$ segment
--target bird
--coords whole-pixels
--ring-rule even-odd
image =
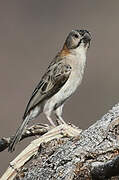
[[[39,115],[42,113],[44,113],[52,126],[55,127],[56,125],[53,121],[51,117],[52,113],[55,114],[56,118],[58,124],[63,124],[67,123],[63,120],[62,116],[62,112],[64,104],[69,97],[73,94],[81,83],[82,81],[83,76],[86,63],[86,57],[88,48],[89,50],[91,39],[91,34],[88,30],[82,29],[78,30],[72,30],[68,35],[63,45],[63,48],[58,52],[53,60],[52,60],[43,76],[34,90],[28,103],[25,110],[22,120],[21,124],[12,139],[8,148],[10,152],[14,151],[16,145],[20,140],[24,131],[26,128],[29,122],[34,119]]]

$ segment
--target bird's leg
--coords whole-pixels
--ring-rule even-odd
[[[56,126],[50,116],[47,116],[47,118],[53,127],[57,127]]]
[[[62,117],[62,111],[63,105],[62,105],[55,110],[55,114],[57,119],[57,123],[58,125],[62,124],[66,124]]]
[[[56,127],[56,126],[51,118],[51,112],[48,111],[44,112],[44,113],[52,126],[55,127]]]

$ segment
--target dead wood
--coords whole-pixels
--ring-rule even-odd
[[[39,138],[31,142],[30,148],[26,148],[28,149],[23,151],[27,152],[27,154],[32,151],[32,155],[30,162],[27,168],[24,164],[20,167],[16,167],[15,161],[12,162],[11,165],[6,172],[11,168],[15,174],[14,179],[33,180],[39,179],[42,180],[91,180],[89,179],[98,180],[102,180],[106,179],[108,180],[112,179],[119,180],[119,103],[106,114],[102,118],[85,130],[81,131],[75,127],[69,125],[63,126],[59,126],[53,129],[48,130],[48,132],[43,135]],[[23,156],[23,152],[21,157],[19,156],[21,159]],[[30,159],[27,159],[26,163]],[[35,148],[34,153],[33,152]]]

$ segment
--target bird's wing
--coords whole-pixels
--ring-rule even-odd
[[[60,61],[56,63],[52,65],[52,64],[48,67],[47,71],[42,78],[40,82],[37,86],[33,92],[31,97],[27,105],[23,118],[24,119],[31,110],[36,106],[46,99],[50,98],[52,96],[59,91],[66,82],[68,79],[71,73],[71,66],[61,61]]]

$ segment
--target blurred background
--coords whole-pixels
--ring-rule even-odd
[[[68,33],[73,29],[88,29],[92,34],[92,42],[87,55],[87,66],[82,84],[78,90],[66,104],[64,110],[64,118],[67,122],[71,122],[83,129],[85,129],[91,125],[110,109],[114,104],[118,102],[119,92],[119,32],[119,1],[105,0],[106,1],[90,0],[85,1],[79,0],[58,1],[54,0],[50,1],[44,0],[27,0],[23,1],[17,0],[1,0],[0,3],[0,136],[9,136],[15,133],[16,130],[21,122],[25,108],[33,90],[40,80],[47,67],[49,62],[53,59],[56,54],[61,48]],[[6,151],[0,153],[0,177],[8,166],[10,161],[31,141],[31,139],[27,139],[17,145],[16,151],[11,154]],[[32,123],[40,122],[48,123],[43,114]]]

